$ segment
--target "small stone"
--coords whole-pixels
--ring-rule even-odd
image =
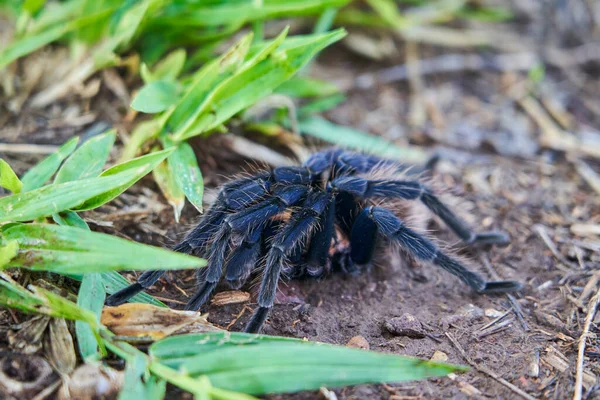
[[[351,338],[346,345],[348,347],[353,348],[357,348],[367,350],[369,350],[370,346],[366,339],[362,336],[358,335]]]
[[[444,362],[448,361],[448,355],[442,351],[436,350],[430,359],[431,361],[440,362]]]
[[[456,325],[459,321],[463,319],[463,317],[459,315],[451,315],[443,317],[442,317],[439,322],[439,326],[444,330],[448,330],[451,325]]]
[[[487,308],[489,309],[485,309],[485,316],[491,318],[498,318],[504,315],[505,313],[494,309],[492,308]]]
[[[424,338],[425,334],[421,322],[414,316],[410,314],[406,313],[401,316],[392,318],[385,322],[385,328],[392,334],[398,336],[405,336],[413,338]]]
[[[479,319],[484,317],[484,311],[480,308],[472,304],[468,304],[468,305],[463,306],[458,310],[457,314],[462,316],[468,321]]]

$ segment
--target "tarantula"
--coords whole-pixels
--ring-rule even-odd
[[[390,209],[375,205],[374,200],[419,200],[445,223],[465,244],[508,244],[508,236],[501,232],[475,233],[466,225],[423,184],[414,180],[374,179],[375,173],[384,169],[400,172],[398,164],[375,156],[335,149],[329,149],[312,155],[302,166],[277,168],[231,181],[223,186],[216,201],[197,226],[190,231],[174,250],[208,258],[208,266],[199,271],[200,288],[186,305],[186,310],[198,310],[210,297],[223,275],[233,288],[239,288],[251,274],[257,265],[261,265],[262,280],[258,294],[258,306],[246,328],[246,332],[259,332],[273,306],[279,280],[282,273],[292,277],[304,276],[319,277],[337,267],[354,274],[371,264],[378,241],[394,242],[415,259],[432,263],[455,275],[478,293],[496,293],[518,291],[522,285],[515,281],[487,281],[467,268],[459,261],[441,251],[431,240],[411,229]],[[155,283],[165,271],[145,271],[135,283],[115,293],[106,300],[109,305],[120,304]]]

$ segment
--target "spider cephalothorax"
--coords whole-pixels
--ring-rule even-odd
[[[424,185],[416,180],[375,179],[373,172],[383,169],[393,170],[398,168],[395,163],[369,155],[334,149],[313,154],[301,167],[279,167],[269,171],[231,181],[223,186],[216,201],[197,226],[175,247],[176,251],[208,258],[208,266],[200,271],[200,288],[187,304],[186,309],[197,310],[207,301],[223,276],[234,289],[240,287],[258,265],[262,275],[257,308],[246,328],[247,332],[259,332],[274,303],[278,282],[282,273],[291,276],[321,276],[337,265],[347,272],[357,272],[372,262],[377,242],[381,240],[396,243],[415,259],[432,263],[455,275],[479,294],[518,291],[522,286],[516,281],[485,281],[482,277],[466,268],[461,262],[441,251],[431,240],[408,227],[391,209],[375,205],[375,201],[407,201],[418,200],[444,221],[466,244],[508,244],[508,236],[501,232],[475,233],[467,226]],[[110,296],[107,302],[112,305],[120,304],[157,281],[164,271],[149,271],[142,274],[136,283]]]

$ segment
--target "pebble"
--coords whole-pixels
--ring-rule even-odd
[[[366,339],[362,336],[358,335],[353,337],[347,342],[346,346],[352,348],[357,348],[367,350],[369,350],[370,346]]]
[[[425,338],[425,332],[420,321],[414,316],[410,314],[406,313],[401,316],[392,318],[386,321],[384,327],[392,334],[398,336],[405,336],[413,338]]]
[[[462,316],[468,321],[479,319],[484,317],[484,311],[480,308],[472,304],[468,304],[466,305],[461,307],[457,312],[457,314]]]
[[[448,361],[448,355],[442,351],[436,350],[430,359],[431,361],[440,362],[444,362]]]
[[[495,309],[491,308],[487,308],[489,309],[485,309],[485,316],[489,317],[490,318],[498,318],[505,314],[505,312],[499,311]]]

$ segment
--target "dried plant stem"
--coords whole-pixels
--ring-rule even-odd
[[[593,320],[600,302],[600,288],[592,298],[588,306],[588,310],[584,324],[584,328],[579,340],[575,387],[573,399],[576,400],[581,400],[583,391],[583,378],[584,360],[586,343],[589,333],[591,324]]]

